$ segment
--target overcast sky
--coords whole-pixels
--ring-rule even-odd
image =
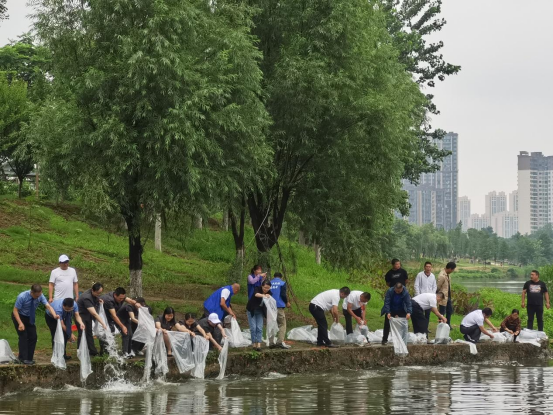
[[[433,89],[441,115],[433,120],[433,126],[459,133],[459,196],[467,195],[472,200],[472,213],[484,213],[484,195],[491,190],[510,192],[517,188],[517,156],[520,151],[540,151],[547,155],[553,155],[553,139],[548,121],[553,115],[553,77],[550,70],[553,59],[553,32],[550,28],[550,21],[553,15],[553,0],[528,0],[523,2],[512,0],[443,0],[443,17],[449,22],[437,38],[444,40],[443,54],[449,62],[463,66],[460,74],[450,78]],[[0,23],[0,46],[29,28],[30,22],[25,16],[30,12],[23,0],[8,0],[10,20]]]

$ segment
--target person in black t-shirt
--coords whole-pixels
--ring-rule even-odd
[[[534,316],[536,316],[538,324],[538,330],[543,332],[543,297],[545,297],[547,310],[550,308],[550,303],[549,296],[546,284],[542,281],[539,280],[539,273],[537,270],[533,270],[530,275],[531,280],[526,282],[524,285],[522,293],[522,308],[525,308],[525,300],[528,296],[527,309],[528,318],[527,329],[533,329]]]
[[[393,287],[397,282],[401,282],[403,286],[406,286],[408,282],[408,275],[406,271],[401,268],[401,261],[396,259],[391,260],[392,268],[386,273],[385,278],[386,283],[388,287]]]
[[[134,353],[132,349],[132,336],[134,331],[132,327],[133,323],[138,324],[137,316],[138,310],[142,305],[137,301],[133,304],[126,303],[121,305],[116,314],[119,320],[127,330],[121,332],[122,340],[122,349],[125,358],[129,358],[134,356]]]
[[[133,354],[144,355],[143,349],[146,344],[132,340],[131,345]],[[138,316],[141,311],[137,308],[134,313],[130,313],[131,315],[131,329],[133,334],[137,330],[138,324]],[[146,309],[147,309],[151,316],[152,312],[151,307],[147,305],[143,297],[135,297],[136,302]]]
[[[164,341],[166,346],[168,356],[172,356],[172,350],[170,341],[167,332],[173,330],[179,331],[183,331],[181,325],[176,321],[174,308],[168,306],[164,311],[163,315],[158,316],[155,321],[155,326],[158,332],[160,331],[163,332]]]

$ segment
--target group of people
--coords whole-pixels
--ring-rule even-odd
[[[65,343],[76,340],[72,330],[74,320],[78,334],[78,346],[85,336],[90,356],[106,353],[108,344],[100,339],[100,352],[95,346],[93,328],[95,322],[113,333],[119,330],[122,340],[122,350],[126,358],[143,353],[144,344],[132,340],[132,334],[137,329],[139,312],[144,308],[152,312],[142,297],[130,299],[122,286],[105,293],[103,284],[96,281],[88,291],[80,293],[76,270],[69,266],[69,257],[61,254],[58,267],[51,272],[47,300],[40,284],[32,284],[31,289],[18,294],[12,314],[12,320],[19,337],[19,362],[29,365],[34,364],[34,353],[37,341],[35,318],[38,306],[42,304],[46,307],[45,321],[51,332],[53,346],[59,319],[64,335]],[[390,317],[402,317],[412,321],[414,333],[428,334],[430,314],[435,314],[440,322],[450,324],[453,312],[451,284],[451,275],[456,269],[455,262],[449,262],[436,278],[432,272],[432,262],[426,262],[423,270],[417,276],[414,283],[414,297],[407,289],[408,277],[399,260],[394,259],[385,279],[387,285],[381,314],[384,318],[383,345],[387,343],[390,330]],[[240,284],[236,283],[216,289],[203,303],[204,315],[198,320],[193,313],[185,314],[183,320],[177,321],[174,309],[168,306],[155,320],[156,329],[163,333],[167,351],[171,356],[171,345],[167,332],[173,330],[201,336],[210,341],[210,347],[220,351],[226,334],[223,321],[231,324],[236,315],[232,308],[232,299],[240,290]],[[276,302],[278,333],[269,337],[269,348],[291,348],[284,340],[286,332],[286,308],[290,307],[286,283],[278,271],[270,280],[260,265],[255,265],[247,279],[248,301],[246,307],[253,349],[261,351],[264,318],[267,314],[266,298],[272,298]],[[317,345],[323,347],[337,347],[329,340],[326,313],[330,312],[333,322],[339,322],[338,306],[342,299],[342,313],[346,323],[346,334],[353,333],[353,321],[359,326],[366,326],[366,306],[372,296],[367,292],[344,287],[321,292],[310,301],[309,310],[318,325]],[[506,331],[517,337],[521,330],[519,310],[515,309],[502,322],[499,330],[491,323],[492,309],[485,308],[468,313],[461,322],[460,331],[468,342],[478,342],[481,332],[493,338],[493,332]],[[533,329],[534,316],[537,320],[538,330],[543,331],[544,298],[546,308],[550,308],[549,296],[546,284],[539,280],[539,271],[533,270],[529,281],[524,284],[521,307],[528,310],[528,328]],[[485,329],[484,322],[490,327],[492,332]],[[65,360],[72,358],[64,353]],[[99,315],[105,313],[105,320]]]

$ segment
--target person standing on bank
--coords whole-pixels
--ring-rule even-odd
[[[71,329],[73,317],[74,315],[76,323],[79,325],[80,330],[84,330],[85,326],[79,314],[77,305],[74,299],[69,297],[64,299],[58,299],[51,303],[51,306],[60,318],[64,336],[64,359],[68,360],[72,358],[66,354],[66,346],[69,339],[73,342],[76,341]],[[52,338],[52,347],[54,347],[54,341],[57,328],[57,321],[47,309],[45,316],[45,321],[50,330]]]
[[[405,287],[408,282],[408,276],[407,271],[401,268],[401,263],[399,259],[392,259],[391,263],[392,267],[385,275],[385,280],[388,287],[393,287],[397,282],[401,282]]]
[[[262,272],[262,267],[259,265],[255,265],[252,269],[250,274],[248,277],[247,289],[248,295],[248,300],[254,295],[254,291],[256,287],[260,287],[267,274]]]
[[[500,332],[507,332],[513,335],[513,342],[515,342],[521,330],[521,321],[519,315],[519,309],[513,309],[511,315],[507,316],[503,321],[500,326]]]
[[[81,318],[85,326],[84,333],[85,331],[89,353],[92,357],[98,355],[98,352],[95,346],[93,334],[93,320],[98,321],[107,332],[108,328],[98,313],[99,308],[103,302],[100,298],[103,292],[103,285],[98,282],[93,285],[91,289],[84,292],[78,299],[77,304]],[[78,347],[82,339],[82,335],[83,331],[78,326]]]
[[[392,317],[402,317],[408,320],[410,319],[412,312],[412,307],[411,298],[406,287],[401,282],[397,282],[394,286],[388,289],[385,294],[384,305],[381,311],[381,316],[384,314],[385,318],[382,341],[382,345],[387,345],[390,329],[390,323],[389,319]]]
[[[267,280],[264,280],[261,286],[255,288],[252,296],[248,301],[246,307],[251,336],[252,344],[254,350],[261,351],[261,345],[263,330],[263,320],[266,313],[265,307],[263,301],[264,298],[271,298],[271,282]]]
[[[412,310],[411,319],[413,323],[413,330],[415,334],[420,333],[427,335],[428,331],[429,318],[426,317],[426,312],[432,312],[437,316],[439,321],[446,323],[447,319],[442,315],[439,312],[437,308],[438,301],[442,300],[444,296],[442,292],[436,293],[426,293],[420,294],[412,298]]]
[[[328,337],[328,324],[325,313],[329,310],[335,323],[339,322],[338,306],[340,299],[346,298],[350,293],[350,289],[347,287],[342,287],[340,290],[336,289],[325,291],[319,294],[312,299],[309,306],[309,310],[316,321],[318,326],[317,346],[323,346],[331,348],[339,346],[333,345]]]
[[[286,322],[285,307],[290,308],[290,303],[288,299],[286,282],[282,280],[282,273],[276,272],[271,282],[271,294],[276,301],[278,314],[277,316],[278,332],[276,342],[275,341],[275,336],[272,336],[269,340],[270,348],[277,348],[288,349],[292,346],[286,344],[284,340],[286,332]]]
[[[489,307],[482,310],[476,310],[466,315],[463,319],[460,328],[461,333],[463,334],[466,341],[476,343],[479,341],[481,333],[484,333],[493,339],[495,336],[484,328],[484,322],[486,322],[491,329],[492,327],[493,333],[498,331],[489,319],[492,315],[492,311]]]
[[[353,328],[352,319],[356,320],[358,325],[361,326],[366,324],[366,312],[365,307],[371,297],[370,293],[361,291],[353,290],[343,301],[343,314],[345,318],[346,326],[346,333],[349,334],[353,333]]]
[[[231,307],[231,300],[234,294],[235,296],[240,290],[240,285],[236,283],[220,288],[214,292],[211,296],[206,299],[204,303],[204,317],[208,317],[212,313],[216,313],[221,321],[223,321],[226,315],[230,315],[236,319],[236,316]]]
[[[431,293],[433,294],[437,292],[437,287],[436,278],[432,272],[432,262],[426,261],[424,266],[424,270],[419,273],[416,277],[414,287],[415,297],[421,294],[426,293]],[[428,321],[429,321],[431,309],[425,310],[425,315]]]
[[[42,293],[42,287],[38,284],[33,284],[30,290],[20,293],[17,297],[12,314],[12,320],[19,339],[18,344],[18,358],[20,362],[26,365],[31,365],[35,364],[34,357],[34,353],[37,341],[37,334],[35,322],[37,308],[40,304],[44,305],[54,319],[59,319],[60,317],[50,305]]]
[[[446,315],[447,320],[447,324],[451,327],[451,315],[453,314],[453,310],[451,292],[451,283],[450,274],[453,273],[456,268],[456,264],[453,262],[448,262],[445,268],[440,273],[438,277],[437,286],[437,291],[442,292],[445,298],[439,302],[439,311],[442,315]]]
[[[539,279],[539,272],[536,270],[532,270],[530,276],[531,279],[524,284],[522,295],[522,308],[526,308],[526,296],[528,297],[527,306],[527,314],[528,316],[527,329],[533,329],[534,316],[536,317],[539,331],[543,331],[543,322],[544,296],[545,298],[547,309],[550,309],[550,302],[549,295],[546,284]]]
[[[77,274],[74,268],[69,267],[69,257],[64,254],[59,257],[59,267],[53,270],[51,273],[49,281],[49,302],[51,303],[56,300],[62,300],[66,298],[73,298],[78,301],[79,294],[79,290]]]

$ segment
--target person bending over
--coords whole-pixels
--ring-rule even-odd
[[[489,319],[492,315],[492,311],[489,307],[482,310],[475,310],[465,316],[461,322],[460,331],[464,336],[465,340],[474,343],[478,342],[482,332],[493,339],[494,335],[484,328],[484,323],[487,323],[494,333],[498,331]]]

